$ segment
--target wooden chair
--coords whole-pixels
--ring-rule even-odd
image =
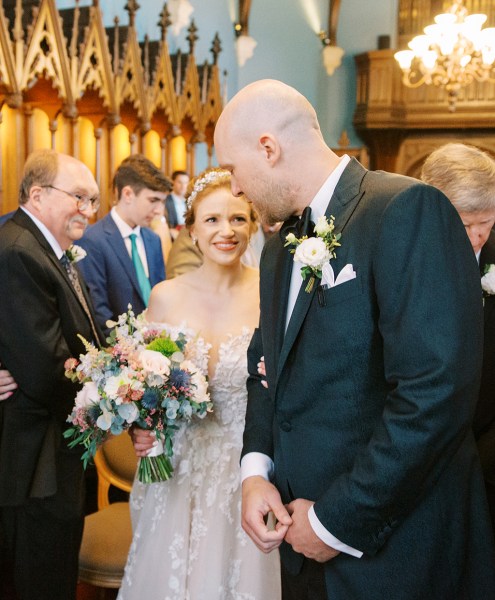
[[[79,581],[101,588],[101,597],[105,598],[105,588],[119,588],[122,580],[128,552],[132,538],[132,530],[128,502],[109,502],[109,486],[114,486],[129,493],[131,489],[138,461],[131,440],[127,432],[109,439],[96,453],[95,462],[98,478],[98,511],[86,516],[83,536],[79,559]]]

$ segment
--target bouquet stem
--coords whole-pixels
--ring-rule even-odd
[[[161,455],[142,457],[140,460],[138,468],[138,480],[143,483],[147,484],[166,481],[170,478],[173,472],[173,468],[169,457],[164,454],[159,454]]]

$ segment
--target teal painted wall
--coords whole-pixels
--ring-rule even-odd
[[[267,77],[279,79],[295,87],[309,99],[316,108],[324,136],[329,145],[336,146],[342,131],[346,129],[353,146],[362,144],[351,125],[355,106],[355,85],[356,79],[354,56],[364,51],[376,49],[378,35],[390,35],[392,48],[396,41],[398,0],[342,0],[338,25],[337,44],[345,50],[342,66],[329,78],[324,69],[321,57],[322,46],[316,34],[317,29],[327,29],[329,0],[252,0],[248,32],[258,43],[253,56],[243,67],[238,68],[235,56],[235,41],[233,26],[237,13],[237,0],[189,0],[195,9],[192,15],[198,28],[199,39],[196,46],[196,60],[198,64],[211,59],[210,48],[214,35],[218,30],[223,49],[219,59],[221,71],[227,71],[227,94],[229,98],[240,88],[255,80]],[[141,39],[147,33],[152,40],[160,37],[157,24],[163,4],[155,0],[139,0],[140,8],[136,16],[136,25]],[[129,21],[124,7],[126,0],[100,0],[106,26],[112,26],[115,15],[119,16],[122,25]],[[178,48],[188,51],[184,29],[177,38],[169,31],[167,39],[172,53]],[[60,8],[74,6],[74,0],[57,0]],[[89,0],[81,0],[80,6],[90,4]]]

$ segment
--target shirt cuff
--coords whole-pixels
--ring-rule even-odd
[[[241,468],[241,482],[247,478],[253,476],[260,476],[269,481],[270,481],[273,476],[274,464],[271,458],[267,454],[256,452],[248,452],[241,460],[240,466]]]
[[[324,543],[338,551],[348,554],[357,558],[361,558],[364,553],[343,543],[330,533],[322,524],[316,515],[316,514],[312,505],[308,512],[308,516],[311,526],[316,534]]]

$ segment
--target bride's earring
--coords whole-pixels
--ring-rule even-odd
[[[197,243],[197,238],[194,236],[191,237],[193,245],[196,245]]]

